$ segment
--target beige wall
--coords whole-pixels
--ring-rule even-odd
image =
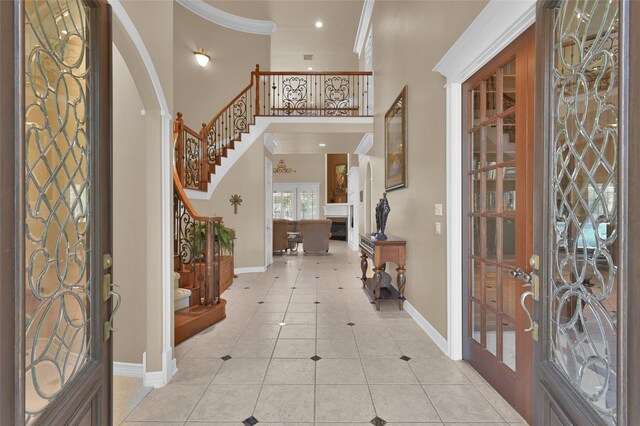
[[[388,196],[391,209],[386,232],[407,238],[407,300],[446,338],[447,332],[446,231],[445,216],[435,218],[434,203],[446,204],[446,147],[445,142],[446,106],[444,78],[431,71],[433,67],[485,5],[486,1],[400,1],[375,3],[372,20],[374,38],[373,49],[375,77],[375,98],[374,145],[367,158],[360,162],[361,184],[363,184],[367,161],[371,162],[373,174],[372,209],[384,190],[384,114],[404,86],[408,84],[408,188],[391,191]],[[435,220],[442,222],[442,235],[435,235]]]
[[[267,151],[264,146],[263,136],[260,136],[254,143],[226,174],[213,192],[211,199],[206,201],[192,200],[193,206],[199,214],[210,216],[222,216],[226,226],[235,229],[236,235],[234,264],[236,268],[265,266],[265,182],[264,159]],[[229,200],[234,193],[240,195],[243,201],[236,215]]]
[[[249,84],[251,72],[258,63],[264,71],[270,69],[270,36],[254,35],[228,29],[210,22],[189,11],[174,1],[174,26],[173,43],[174,71],[173,75],[174,93],[174,110],[182,112],[186,124],[198,132],[203,122],[208,122],[225,106]],[[202,48],[208,51],[212,59],[206,67],[201,67],[196,62],[192,51]]]
[[[115,362],[142,363],[142,355],[145,350],[146,320],[146,268],[147,262],[145,257],[147,233],[145,226],[145,215],[141,214],[139,202],[145,198],[145,186],[141,184],[132,184],[132,182],[143,182],[146,171],[146,164],[139,158],[145,158],[144,127],[144,117],[140,115],[143,105],[132,77],[119,51],[114,46],[113,53],[113,247],[114,271],[113,282],[119,286],[117,290],[122,298],[121,306],[115,317],[115,327],[119,331],[113,335],[113,356]]]
[[[282,154],[278,155],[273,155],[273,166],[276,168],[280,159],[284,159],[287,167],[295,169],[296,173],[283,174],[281,173],[273,174],[273,183],[320,183],[320,195],[319,199],[320,207],[320,217],[324,218],[322,206],[326,204],[325,177],[324,169],[325,165],[325,156],[322,154]]]

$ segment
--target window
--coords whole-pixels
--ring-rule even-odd
[[[282,218],[290,220],[315,219],[319,219],[319,183],[303,184],[281,184],[275,183],[273,186],[273,218]]]

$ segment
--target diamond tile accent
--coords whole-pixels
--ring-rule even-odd
[[[224,361],[226,361],[231,359],[233,358],[229,355],[226,355],[220,358]]]
[[[342,290],[344,288],[342,287],[338,287],[338,289]]]
[[[317,279],[321,277],[317,276],[315,278]]]
[[[250,287],[246,287],[243,289],[250,289]]]
[[[356,325],[355,323],[350,322],[348,323],[347,324],[347,325],[352,327]]]
[[[314,356],[310,358],[312,360],[316,362],[322,359],[322,358],[316,355],[314,355]]]
[[[410,359],[411,361],[411,357],[409,357],[405,355],[404,355],[400,357],[400,359],[408,362]]]
[[[298,288],[294,286],[292,287],[291,288],[291,289],[295,289]]]
[[[253,416],[250,417],[242,421],[243,425],[248,426],[253,426],[260,422]]]
[[[319,301],[315,301],[314,304],[320,304],[320,302]]]
[[[264,301],[258,301],[260,302],[256,302],[259,304],[264,304]]]
[[[387,422],[383,419],[377,416],[369,422],[375,426],[384,426]]]

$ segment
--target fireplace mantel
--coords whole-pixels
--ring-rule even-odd
[[[328,218],[333,217],[340,217],[347,218],[349,210],[349,203],[333,203],[331,204],[327,204],[322,207],[324,216]]]

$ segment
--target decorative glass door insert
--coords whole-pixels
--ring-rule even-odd
[[[556,365],[574,387],[609,424],[616,424],[617,384],[617,353],[618,231],[618,95],[619,65],[618,44],[619,6],[617,1],[564,1],[555,13],[552,64],[552,146],[549,220],[552,234],[549,257],[551,272],[548,293],[548,359]]]
[[[25,423],[31,424],[91,359],[90,314],[92,310],[89,260],[92,249],[89,225],[91,215],[91,151],[88,144],[89,130],[87,124],[89,106],[87,89],[89,66],[87,57],[89,32],[86,6],[80,1],[48,1],[25,1],[25,145],[26,273],[25,304]]]

